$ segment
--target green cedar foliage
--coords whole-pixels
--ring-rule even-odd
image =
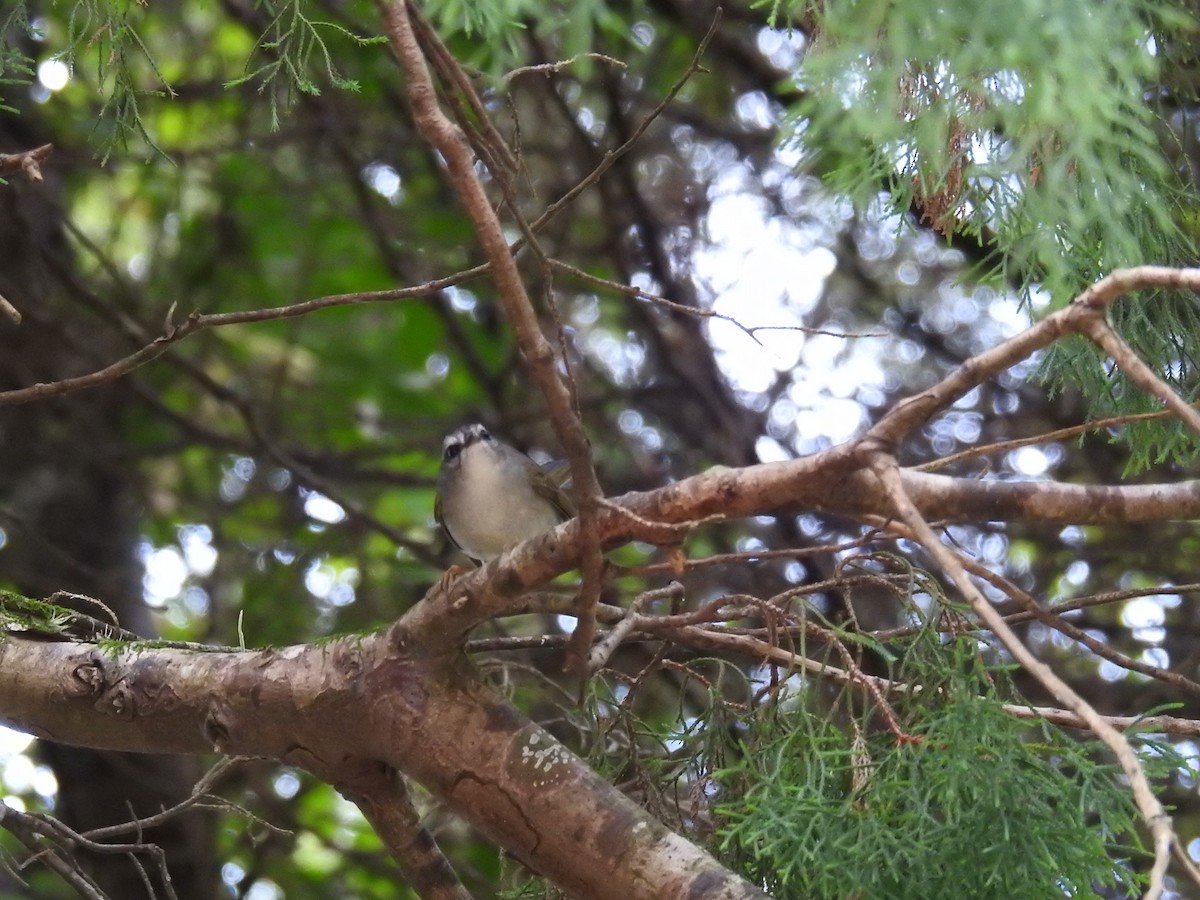
[[[1028,898],[1130,894],[1141,884],[1135,866],[1144,856],[1136,834],[1137,813],[1114,764],[1096,760],[1094,748],[1047,724],[1031,725],[1005,712],[997,685],[1005,676],[980,664],[977,642],[965,636],[942,646],[933,635],[923,635],[908,648],[902,678],[920,690],[891,697],[903,738],[883,727],[883,716],[850,712],[844,695],[828,715],[813,711],[811,701],[765,712],[756,724],[739,764],[720,773],[721,850],[728,861],[780,898]]]
[[[1181,178],[1181,138],[1171,121],[1170,72],[1159,64],[1173,47],[1191,44],[1196,21],[1161,2],[1129,0],[1098,4],[1083,0],[1021,0],[982,7],[972,0],[939,3],[935,15],[926,4],[835,0],[808,12],[814,40],[800,63],[798,81],[803,97],[791,117],[789,138],[829,188],[863,206],[880,203],[910,225],[916,218],[945,234],[979,243],[987,260],[975,275],[999,279],[1027,300],[1046,295],[1059,307],[1115,268],[1144,264],[1194,265],[1196,194]],[[1120,302],[1113,310],[1113,324],[1148,361],[1191,400],[1197,396],[1194,336],[1200,332],[1200,311],[1193,297],[1155,291]],[[1052,350],[1042,370],[1053,388],[1081,387],[1095,416],[1156,409],[1088,343],[1079,340]],[[1174,425],[1143,425],[1131,439],[1137,469],[1160,457],[1189,457],[1196,445]]]

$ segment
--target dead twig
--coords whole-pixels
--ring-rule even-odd
[[[623,618],[594,644],[588,657],[587,670],[589,675],[593,675],[604,666],[620,644],[637,629],[642,612],[649,604],[662,599],[681,600],[685,593],[684,586],[678,582],[672,582],[664,587],[644,592],[636,597]]]
[[[175,344],[197,332],[214,328],[297,317],[330,307],[430,297],[463,279],[466,273],[454,275],[406,288],[325,296],[282,307],[213,314],[192,313],[180,323],[168,322],[163,334],[133,353],[98,370],[82,375],[47,383],[39,383],[22,388],[0,392],[0,406],[15,405],[93,387],[113,381],[166,353]]]
[[[43,181],[40,164],[46,160],[52,152],[54,148],[52,144],[46,144],[33,149],[13,154],[0,153],[0,173],[16,171],[22,171],[32,182],[39,182]]]

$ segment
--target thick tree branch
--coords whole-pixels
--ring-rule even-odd
[[[815,510],[854,518],[891,516],[887,493],[876,474],[861,469],[853,456],[855,445],[847,445],[797,460],[733,469],[719,467],[651,492],[631,493],[608,502],[597,517],[596,532],[603,543],[637,540],[661,541],[664,523],[686,523]],[[1038,482],[984,481],[903,470],[898,473],[907,494],[926,519],[953,522],[1022,521],[1061,524],[1109,524],[1184,520],[1200,517],[1200,479],[1164,485],[1088,486]],[[514,599],[578,565],[581,539],[576,521],[517,546],[499,558],[461,577],[445,595],[434,593],[407,614],[406,622],[436,644],[456,640],[482,621],[512,612]]]
[[[276,650],[199,652],[158,648],[99,648],[94,645],[33,641],[11,636],[0,646],[0,720],[54,741],[117,749],[148,749],[184,753],[211,751],[269,757],[334,777],[356,797],[391,768],[409,774],[502,847],[573,894],[595,898],[706,896],[720,898],[764,896],[637,806],[545,732],[480,683],[460,658],[429,657],[401,623],[386,634]]]

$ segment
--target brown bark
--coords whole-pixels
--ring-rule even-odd
[[[169,649],[102,650],[86,644],[42,643],[12,637],[0,647],[0,695],[5,698],[3,720],[57,741],[126,750],[150,747],[174,753],[220,752],[277,758],[312,770],[353,794],[365,767],[394,768],[414,777],[498,844],[575,895],[593,898],[746,897],[763,896],[616,790],[547,733],[485,687],[459,655],[432,657],[407,649],[417,637],[401,624],[385,634],[280,650],[199,652]]]

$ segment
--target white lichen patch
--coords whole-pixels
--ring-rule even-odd
[[[570,753],[562,746],[535,729],[519,747],[519,762],[522,767],[552,779],[560,765],[569,765]]]

